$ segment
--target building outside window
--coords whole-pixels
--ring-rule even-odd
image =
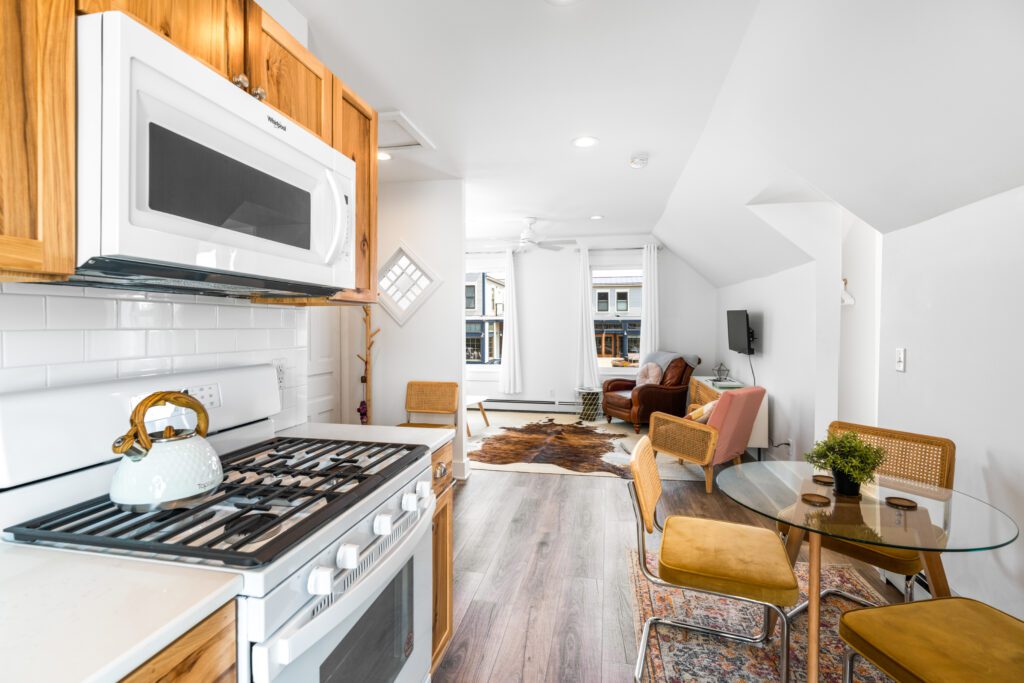
[[[465,329],[466,342],[465,360],[466,364],[500,364],[503,335],[504,297],[505,282],[503,273],[483,272],[471,272],[466,274],[465,286],[466,290]],[[470,289],[473,293],[472,301],[470,297]]]
[[[596,269],[592,270],[595,336],[595,343],[600,367],[635,367],[639,360],[639,343],[641,324],[641,309],[643,278],[642,270],[634,268],[610,269]],[[611,311],[611,302],[614,298],[615,305]]]

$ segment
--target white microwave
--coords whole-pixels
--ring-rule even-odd
[[[354,240],[355,198],[355,163],[299,125],[259,101],[145,27],[117,11],[78,17],[78,216],[77,271],[71,283],[227,295],[327,295],[355,286]]]

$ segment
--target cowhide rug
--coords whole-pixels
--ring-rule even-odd
[[[580,421],[570,424],[559,424],[551,417],[519,427],[505,427],[500,433],[484,438],[479,449],[468,453],[468,457],[472,460],[493,465],[506,465],[516,463],[551,464],[571,471],[588,473],[603,472],[624,478],[629,478],[628,469],[605,461],[602,456],[615,451],[615,441],[624,438],[623,435],[603,432]]]

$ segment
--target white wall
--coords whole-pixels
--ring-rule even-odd
[[[883,237],[883,269],[879,425],[951,438],[957,445],[955,488],[989,502],[1007,512],[1019,524],[1024,523],[1024,444],[1020,430],[1021,388],[1024,384],[1024,357],[1017,350],[1024,336],[1021,267],[1024,250],[1024,186]],[[1005,548],[989,552],[944,554],[943,559],[953,591],[991,604],[1024,618],[1024,541],[1019,540]],[[906,373],[895,372],[895,347],[907,347]]]
[[[838,418],[844,421],[872,425],[877,423],[879,337],[882,235],[862,221],[845,212],[842,254],[842,275],[847,281],[847,290],[855,301],[854,305],[841,306],[839,374]]]
[[[279,429],[307,421],[307,311],[290,307],[253,305],[234,299],[63,286],[5,283],[0,298],[0,392],[5,392],[97,382],[119,378],[229,367],[282,360],[286,368],[282,413],[274,419]]]
[[[492,399],[510,398],[519,400],[575,402],[575,365],[568,361],[575,353],[577,328],[577,252],[571,248],[558,251],[534,250],[517,255],[518,298],[524,391],[519,395],[508,397],[498,391],[497,367],[466,366],[466,393],[487,396]],[[708,359],[715,356],[715,288],[677,256],[664,247],[659,252],[659,348],[700,355],[704,360],[701,371],[709,369]],[[592,256],[592,267],[629,266],[611,250],[603,250]],[[626,257],[640,265],[639,250],[630,250]]]
[[[754,345],[755,354],[752,358],[757,383],[767,389],[769,400],[769,434],[775,443],[790,441],[793,446],[774,449],[768,453],[778,459],[798,458],[814,443],[816,338],[815,330],[816,284],[816,266],[813,262],[761,278],[719,288],[717,306],[718,352],[708,367],[712,367],[721,359],[730,369],[730,375],[747,383],[752,381],[747,356],[728,350],[726,310],[747,309],[758,340]]]
[[[400,325],[380,306],[373,307],[374,326],[380,328],[373,351],[373,423],[386,425],[405,422],[404,402],[406,385],[409,380],[462,381],[464,282],[464,187],[461,180],[384,183],[379,186],[378,212],[378,258],[383,264],[402,243],[440,278],[441,284],[404,324]],[[343,345],[347,356],[343,361],[343,411],[346,421],[358,421],[354,408],[360,400],[362,365],[354,356],[363,353],[363,328],[361,307],[351,307],[344,310],[343,323],[347,338]],[[456,475],[464,475],[463,432],[461,428],[456,433],[454,452]]]
[[[287,0],[258,0],[257,4],[303,45],[308,47],[308,20]]]

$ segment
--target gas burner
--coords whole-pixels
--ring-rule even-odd
[[[229,535],[223,540],[229,544],[246,538],[250,534],[265,526],[270,525],[277,520],[278,515],[270,512],[255,512],[229,520],[224,525],[224,533]],[[279,534],[282,528],[280,525],[273,525],[264,533],[260,535],[260,540],[264,541],[274,537]]]

